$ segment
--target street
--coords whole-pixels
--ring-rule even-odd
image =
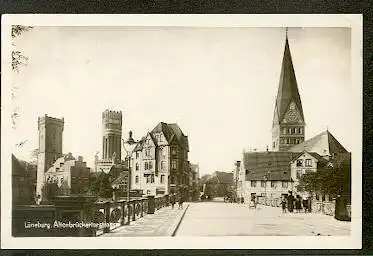
[[[249,208],[249,204],[240,204],[217,202],[200,202],[196,203],[191,203],[176,233],[176,236],[273,236],[279,235],[284,236],[315,236],[319,235],[323,236],[350,235],[350,222],[344,222],[336,220],[332,216],[310,213],[289,213],[283,214],[281,208],[270,207],[261,205],[258,205],[256,209]]]

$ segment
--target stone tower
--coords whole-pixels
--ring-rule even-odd
[[[36,194],[41,196],[41,190],[43,186],[44,182],[44,174],[53,164],[57,159],[63,155],[62,150],[62,145],[64,125],[64,118],[61,119],[50,117],[46,115],[38,118],[39,144],[39,149],[37,167],[37,188]]]
[[[105,110],[102,115],[103,133],[103,145],[102,152],[103,152],[102,156],[103,160],[114,159],[115,163],[119,163],[121,162],[122,132],[122,111],[117,111]]]
[[[290,50],[288,41],[287,30],[286,31],[285,48],[282,63],[278,92],[275,105],[272,129],[272,150],[277,151],[285,151],[290,147],[296,144],[298,144],[304,141],[305,133],[305,121],[303,113],[302,105],[299,93]]]

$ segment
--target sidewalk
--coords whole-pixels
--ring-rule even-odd
[[[163,208],[157,211],[153,214],[148,214],[141,218],[135,221],[130,223],[130,225],[120,227],[108,233],[103,234],[102,236],[107,237],[125,237],[148,236],[173,236],[181,221],[186,211],[190,204],[184,204],[183,209],[178,209],[177,204],[173,210],[171,206]]]

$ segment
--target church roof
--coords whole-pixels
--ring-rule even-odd
[[[289,149],[289,151],[294,152],[301,152],[303,151],[314,152],[320,155],[321,156],[331,156],[335,153],[348,153],[348,152],[331,133],[327,130],[323,132],[299,144],[295,145]]]
[[[286,37],[285,46],[281,70],[278,91],[275,108],[275,115],[277,115],[277,121],[281,122],[291,102],[294,101],[295,104],[301,116],[302,120],[304,120],[303,110],[299,93],[295,74],[293,66],[291,54],[288,41],[287,34]]]

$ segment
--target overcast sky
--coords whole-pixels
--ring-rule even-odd
[[[188,137],[190,146],[189,158],[192,163],[199,163],[201,175],[215,171],[232,171],[233,161],[241,159],[242,149],[251,147],[262,150],[271,145],[271,126],[285,42],[285,28],[175,28],[77,27],[35,27],[16,39],[16,44],[29,58],[28,66],[22,68],[20,73],[13,76],[13,83],[19,87],[14,105],[19,107],[21,117],[17,126],[17,137],[19,141],[28,140],[23,147],[15,152],[17,157],[28,160],[30,151],[38,147],[37,117],[46,114],[55,117],[64,117],[63,151],[83,156],[89,166],[93,167],[94,153],[101,150],[102,112],[106,109],[121,110],[123,114],[123,137],[127,137],[129,129],[133,131],[134,137],[138,139],[155,127],[158,122],[177,123]],[[350,100],[353,90],[350,76],[350,30],[342,28],[290,28],[288,33],[290,48],[306,121],[306,139],[328,129],[350,151],[355,139],[351,135],[361,124],[350,124],[357,112],[356,103]]]

